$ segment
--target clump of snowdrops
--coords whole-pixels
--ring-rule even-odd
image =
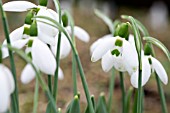
[[[78,68],[84,90],[87,102],[85,113],[112,113],[112,101],[114,85],[114,69],[120,72],[120,80],[122,95],[122,113],[130,113],[130,103],[133,90],[136,90],[136,99],[135,97],[133,112],[136,113],[143,113],[143,108],[142,104],[144,95],[142,87],[147,83],[151,74],[155,73],[156,80],[161,100],[162,110],[163,113],[167,113],[166,103],[161,81],[166,85],[168,82],[168,78],[165,70],[160,62],[155,57],[155,55],[152,43],[162,49],[167,56],[169,61],[170,57],[169,52],[165,46],[158,40],[150,36],[145,27],[136,19],[130,16],[122,15],[122,18],[127,20],[127,22],[113,21],[99,11],[95,10],[96,15],[102,19],[108,26],[111,33],[99,39],[92,44],[90,48],[92,62],[95,62],[101,59],[102,69],[106,72],[113,70],[110,81],[108,101],[106,101],[104,93],[101,93],[97,103],[96,102],[93,95],[90,94],[81,62],[78,52],[76,48],[75,37],[85,42],[89,42],[90,38],[87,32],[81,28],[75,25],[72,17],[67,11],[61,10],[59,0],[53,0],[57,11],[47,8],[48,0],[39,0],[39,5],[36,5],[30,2],[24,1],[14,1],[3,4],[0,0],[0,8],[5,35],[6,38],[0,48],[0,74],[1,72],[0,81],[0,112],[13,113],[20,113],[19,109],[18,90],[15,63],[13,55],[15,53],[22,57],[27,63],[21,74],[21,82],[24,84],[28,84],[35,78],[35,85],[33,113],[37,113],[38,100],[39,94],[39,87],[41,87],[48,98],[48,104],[46,109],[46,113],[60,113],[62,112],[61,108],[57,107],[58,81],[64,79],[64,72],[60,67],[60,59],[66,58],[72,49],[72,67],[73,89],[73,98],[69,103],[65,112],[68,113],[80,113],[80,95],[77,88],[77,78],[76,71]],[[20,27],[9,33],[8,25],[5,13],[5,11],[16,12],[28,12],[25,18],[25,23]],[[128,72],[131,78],[131,83],[134,88],[130,87],[128,91],[125,90],[124,77],[124,72]],[[11,70],[1,63],[6,57],[10,57],[10,62]],[[41,73],[43,73],[48,76],[48,80],[46,84]],[[146,40],[144,45],[141,40]],[[24,52],[22,48],[25,48]]]

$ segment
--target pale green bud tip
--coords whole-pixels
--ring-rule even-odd
[[[33,21],[32,19],[34,16],[34,12],[35,11],[31,10],[27,13],[25,20],[25,24],[31,25]]]
[[[38,36],[38,32],[37,23],[35,19],[34,21],[31,25],[30,30],[30,36]]]
[[[150,44],[146,43],[144,49],[144,54],[147,55],[151,55],[152,53],[152,49]]]
[[[79,99],[78,95],[76,95],[75,94],[74,99]]]
[[[115,30],[114,36],[119,36],[126,39],[127,40],[128,40],[129,34],[129,23],[128,22],[126,23],[122,23],[117,26]]]
[[[63,26],[66,27],[68,26],[68,18],[65,12],[62,16],[62,18]]]
[[[48,0],[39,0],[39,5],[42,6],[47,6]]]
[[[61,112],[61,108],[58,108],[58,112]]]
[[[100,96],[104,96],[105,94],[106,93],[102,92],[101,91]]]

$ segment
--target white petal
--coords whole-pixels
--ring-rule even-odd
[[[35,38],[33,42],[32,49],[32,59],[35,64],[43,73],[48,74],[54,75],[56,68],[56,61],[53,55],[48,46],[39,40],[40,39]]]
[[[168,77],[166,72],[164,68],[160,62],[156,59],[153,57],[151,57],[152,63],[152,67],[156,72],[160,79],[164,84],[167,84],[168,82]]]
[[[27,44],[28,40],[29,39],[22,39],[12,42],[11,43],[12,47],[14,47],[18,49],[21,49],[22,48]],[[3,58],[5,58],[9,56],[8,49],[5,47],[3,47],[2,50]],[[4,43],[4,45],[5,45],[5,44]]]
[[[59,66],[59,71],[58,78],[59,80],[63,80],[64,79],[64,75],[62,70]]]
[[[108,50],[112,50],[114,48],[115,42],[115,38],[113,37],[114,38],[110,38],[104,39],[102,43],[99,44],[101,45],[98,45],[95,49],[92,54],[91,60],[93,61],[91,62],[95,62],[99,60]]]
[[[109,35],[106,35],[101,38],[100,38],[93,43],[90,48],[90,53],[92,54],[95,48],[101,43],[103,39],[107,38],[111,38],[112,36],[112,34],[107,34]]]
[[[17,12],[21,12],[29,10],[29,9],[37,7],[36,5],[30,2],[26,1],[10,1],[12,2],[8,2],[3,5],[3,9],[6,11]]]
[[[134,37],[131,33],[129,36],[128,42],[130,42],[130,43],[133,47],[133,49],[134,47],[136,51],[136,49]]]
[[[130,75],[136,71],[138,67],[138,57],[137,53],[129,42],[125,40],[123,40],[123,47],[122,58],[126,69],[129,73]]]
[[[87,42],[89,42],[90,38],[89,34],[83,29],[81,27],[75,26],[74,29],[74,33],[76,37],[82,41]],[[71,34],[71,27],[69,26],[66,28],[69,33]]]
[[[143,57],[142,62],[142,86],[144,86],[148,81],[150,77],[151,73],[151,67],[148,61],[148,57]],[[136,88],[138,88],[138,79],[139,75],[138,72],[139,74],[138,70],[138,68],[136,72],[132,74],[131,79],[131,84]]]
[[[51,36],[54,37],[57,35],[58,31],[59,30],[55,28],[50,25],[40,22],[37,21],[38,29],[42,30],[40,31],[47,35],[51,37]],[[52,12],[50,12],[45,8],[40,8],[39,12],[38,12],[37,16],[47,16],[48,17],[56,20],[51,13]],[[43,21],[54,25],[52,22],[44,19],[37,18],[37,20]]]
[[[123,60],[121,56],[118,56],[118,57],[114,55],[113,58],[114,63],[113,64],[115,69],[116,69],[121,72],[123,72],[127,71],[124,65],[124,64]]]
[[[108,72],[113,66],[114,62],[113,55],[112,56],[111,51],[108,51],[102,58],[101,65],[102,63],[102,69],[106,72]]]
[[[27,64],[24,68],[21,74],[21,82],[24,84],[28,84],[30,82],[34,79],[36,74],[34,70],[31,65],[32,64]]]
[[[52,46],[56,45],[55,38],[44,33],[39,29],[38,32],[39,30],[38,37],[39,39],[45,43],[50,45],[54,45]]]
[[[7,76],[4,72],[4,71],[1,67],[0,70],[0,74],[1,72],[0,76],[1,74],[0,79],[0,93],[1,91],[0,96],[0,101],[1,99],[0,104],[0,112],[2,113],[7,111],[9,105],[10,99],[10,86],[9,81],[8,81],[6,76]]]
[[[71,47],[69,42],[65,35],[63,33],[61,34],[61,38],[60,51],[60,59],[62,59],[68,56],[71,50]],[[51,49],[54,55],[55,54],[56,56],[58,41],[58,35],[56,35],[55,39],[56,45],[55,46],[51,46]]]
[[[1,65],[0,69],[1,67],[4,71],[4,74],[5,72],[9,85],[10,90],[9,88],[10,91],[10,94],[13,93],[14,89],[15,91],[15,85],[12,73],[11,72],[6,66],[2,65]]]

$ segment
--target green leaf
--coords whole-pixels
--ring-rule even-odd
[[[106,99],[105,101],[104,93],[101,93],[99,98],[98,101],[96,111],[96,113],[108,113],[107,108]]]
[[[92,103],[93,105],[94,110],[95,108],[95,102],[94,95],[92,95],[91,98]],[[89,113],[90,111],[89,112],[89,107],[88,105],[85,111],[85,113]]]
[[[70,109],[69,113],[80,113],[80,108],[79,97],[76,95],[74,98],[72,105]]]
[[[66,113],[69,113],[72,105],[73,103],[73,99],[69,104],[66,109]]]
[[[169,61],[170,61],[170,55],[169,51],[164,45],[164,44],[155,38],[151,37],[143,37],[144,41],[145,39],[146,41],[151,43],[155,45],[161,49],[162,49],[162,50],[166,55],[167,56]]]
[[[131,99],[133,91],[133,89],[134,88],[130,87],[127,93],[126,102],[126,110],[125,108],[126,113],[129,113],[130,111],[130,107]]]
[[[141,32],[142,32],[143,36],[149,36],[149,32],[148,31],[145,27],[139,20],[135,19],[137,26]]]
[[[100,11],[96,9],[94,11],[96,15],[104,21],[109,28],[110,32],[113,34],[114,33],[114,29],[112,20],[107,16]]]

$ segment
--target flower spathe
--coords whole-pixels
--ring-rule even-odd
[[[14,80],[11,72],[7,67],[2,64],[0,64],[0,101],[1,99],[0,104],[0,111],[1,113],[6,112],[9,106],[10,102],[10,98],[11,92],[12,94],[15,88]]]
[[[168,77],[166,72],[161,63],[155,58],[150,55],[149,56],[143,55],[142,60],[142,86],[144,86],[148,81],[150,77],[153,72],[156,72],[161,81],[166,85],[168,82]],[[131,84],[136,88],[138,88],[138,71],[134,73],[131,76]]]
[[[92,45],[91,48],[92,57],[91,58],[92,62],[95,62],[99,60],[100,59],[102,59],[102,69],[106,72],[108,72],[113,66],[118,70],[122,72],[127,71],[128,71],[129,74],[131,74],[137,71],[138,63],[138,59],[137,54],[135,48],[133,48],[132,44],[124,39],[118,36],[114,37],[110,37],[110,35],[108,35],[104,38],[102,38],[98,40],[95,44],[96,45]]]

